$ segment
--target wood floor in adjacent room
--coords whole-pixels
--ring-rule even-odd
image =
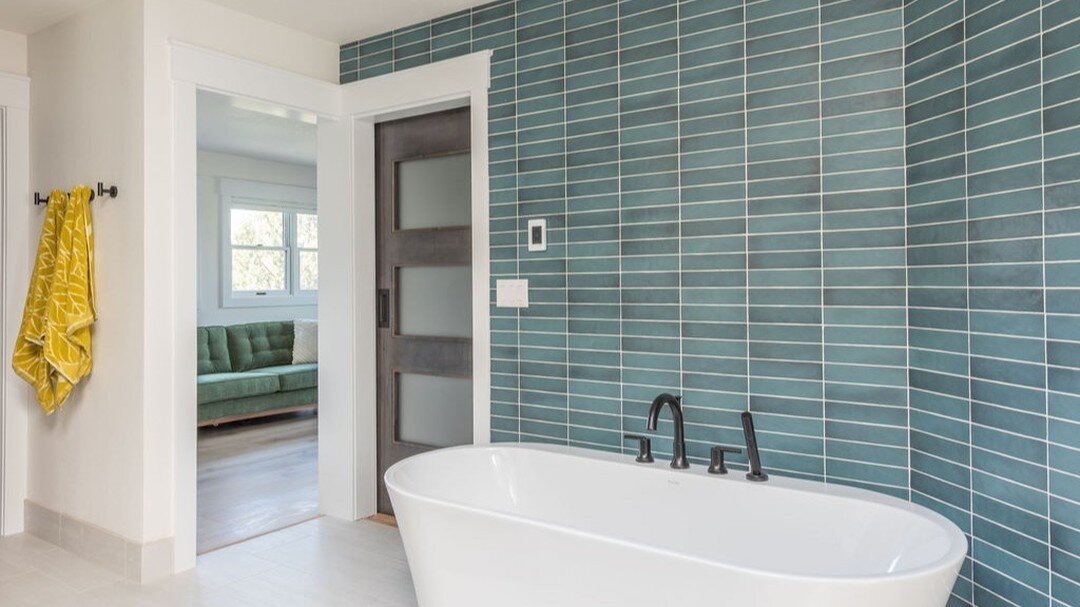
[[[197,550],[201,554],[317,517],[318,504],[317,473],[317,417],[312,412],[199,429],[198,443],[198,519]]]

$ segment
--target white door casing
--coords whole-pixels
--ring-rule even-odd
[[[358,518],[376,514],[377,469],[375,440],[363,441],[363,437],[376,437],[376,369],[375,346],[376,315],[375,248],[375,125],[380,122],[470,105],[471,115],[472,241],[473,303],[473,434],[475,443],[490,443],[490,293],[488,150],[488,111],[487,92],[490,85],[490,51],[484,51],[348,84],[343,86],[342,112],[351,122],[354,176],[354,216],[348,219],[355,249],[350,256],[358,264],[348,270],[357,305],[356,316],[359,320],[355,362],[356,402],[355,436],[362,437],[356,445],[356,510]]]

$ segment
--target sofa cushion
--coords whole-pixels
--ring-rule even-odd
[[[230,356],[228,348],[225,328],[221,326],[197,327],[197,348],[198,352],[197,367],[197,373],[201,375],[211,373],[223,373],[232,371]]]
[[[294,334],[293,321],[273,321],[271,322],[260,322],[226,327],[228,347],[232,364],[232,371],[239,372],[271,366],[287,365],[291,363]]]
[[[278,376],[274,374],[268,374],[248,372],[249,373],[223,373],[202,375],[197,378],[197,403],[202,404],[240,398],[272,394],[279,391],[280,387]]]
[[[272,373],[278,376],[281,390],[286,391],[318,387],[318,363],[313,363],[299,364],[258,368],[258,373]]]

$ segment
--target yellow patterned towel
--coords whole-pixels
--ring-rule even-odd
[[[75,385],[90,372],[92,367],[91,334],[90,326],[95,320],[93,275],[94,271],[92,222],[89,208],[91,192],[88,186],[76,186],[70,197],[59,234],[51,291],[47,307],[47,329],[44,347],[44,357],[54,372],[56,407],[62,405]]]
[[[35,263],[28,290],[21,327],[15,344],[12,364],[16,373],[34,387],[37,399],[44,410],[50,414],[55,408],[55,394],[51,377],[51,370],[44,357],[44,343],[46,331],[46,310],[52,284],[59,230],[67,203],[67,194],[55,189],[50,195],[42,228]]]
[[[26,301],[22,323],[15,347],[13,366],[16,373],[34,387],[37,399],[45,412],[51,414],[63,404],[75,384],[90,371],[92,365],[90,327],[94,319],[93,286],[93,235],[89,209],[90,188],[82,186],[75,188],[70,198],[61,191],[53,191],[50,197]]]

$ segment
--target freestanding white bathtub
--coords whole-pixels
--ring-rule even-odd
[[[534,445],[500,445],[444,449],[409,458],[391,467],[385,474],[421,607],[632,607],[705,606],[766,607],[944,607],[966,551],[966,538],[953,523],[921,506],[865,490],[771,476],[767,483],[751,483],[737,470],[725,476],[707,475],[701,465],[684,471],[671,470],[665,461],[641,465],[629,457],[571,448]]]

